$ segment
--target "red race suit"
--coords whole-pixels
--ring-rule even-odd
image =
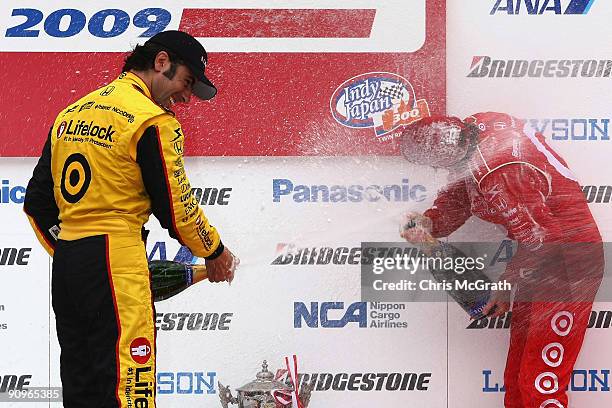
[[[567,387],[584,338],[593,301],[602,277],[604,264],[602,239],[580,186],[562,158],[548,146],[542,135],[533,131],[522,121],[505,114],[488,112],[475,114],[465,120],[481,129],[477,142],[460,177],[440,191],[433,206],[423,214],[433,221],[432,235],[437,238],[447,236],[464,224],[471,215],[504,227],[510,239],[517,241],[518,250],[501,277],[519,285],[513,306],[510,344],[504,378],[506,387],[505,408],[568,408]]]

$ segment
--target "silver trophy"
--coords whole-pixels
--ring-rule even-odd
[[[228,408],[229,404],[238,404],[238,408],[277,408],[283,406],[276,402],[272,395],[272,391],[277,390],[289,394],[293,392],[293,387],[289,386],[282,382],[275,380],[272,372],[268,371],[267,361],[263,360],[262,369],[256,376],[256,379],[236,389],[237,393],[237,397],[233,396],[229,386],[223,386],[219,381],[219,395],[221,402],[222,408]],[[306,408],[310,399],[310,394],[313,388],[304,384],[300,392],[299,397],[303,404],[304,408]]]

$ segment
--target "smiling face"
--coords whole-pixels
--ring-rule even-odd
[[[191,99],[193,87],[195,83],[195,79],[190,70],[185,65],[181,64],[171,63],[166,52],[162,51],[156,57],[154,65],[155,73],[151,82],[151,94],[153,99],[160,105],[169,110],[172,105],[179,103],[188,103]]]

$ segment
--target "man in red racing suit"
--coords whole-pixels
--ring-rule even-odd
[[[421,215],[413,214],[421,228],[420,235],[404,229],[402,236],[412,242],[421,240],[424,232],[436,238],[447,236],[464,224],[471,215],[505,227],[509,238],[518,242],[518,249],[501,278],[518,285],[513,306],[510,344],[504,378],[506,387],[505,408],[568,408],[567,387],[585,335],[592,304],[603,274],[603,249],[601,236],[579,185],[564,161],[546,143],[542,135],[525,128],[524,122],[505,114],[489,112],[475,114],[462,122],[455,118],[428,118],[406,129],[402,142],[402,152],[408,161],[449,168],[453,181],[438,194],[433,206]],[[509,309],[509,292],[496,292],[483,311],[491,316],[501,315]]]

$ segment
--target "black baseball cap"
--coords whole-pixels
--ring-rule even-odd
[[[207,63],[207,55],[206,51],[199,41],[190,35],[184,32],[176,30],[170,30],[158,33],[145,42],[145,45],[150,44],[154,44],[162,46],[171,51],[184,61],[185,65],[189,68],[196,79],[193,89],[193,94],[199,98],[205,100],[211,99],[217,94],[217,89],[205,75],[205,70]]]

